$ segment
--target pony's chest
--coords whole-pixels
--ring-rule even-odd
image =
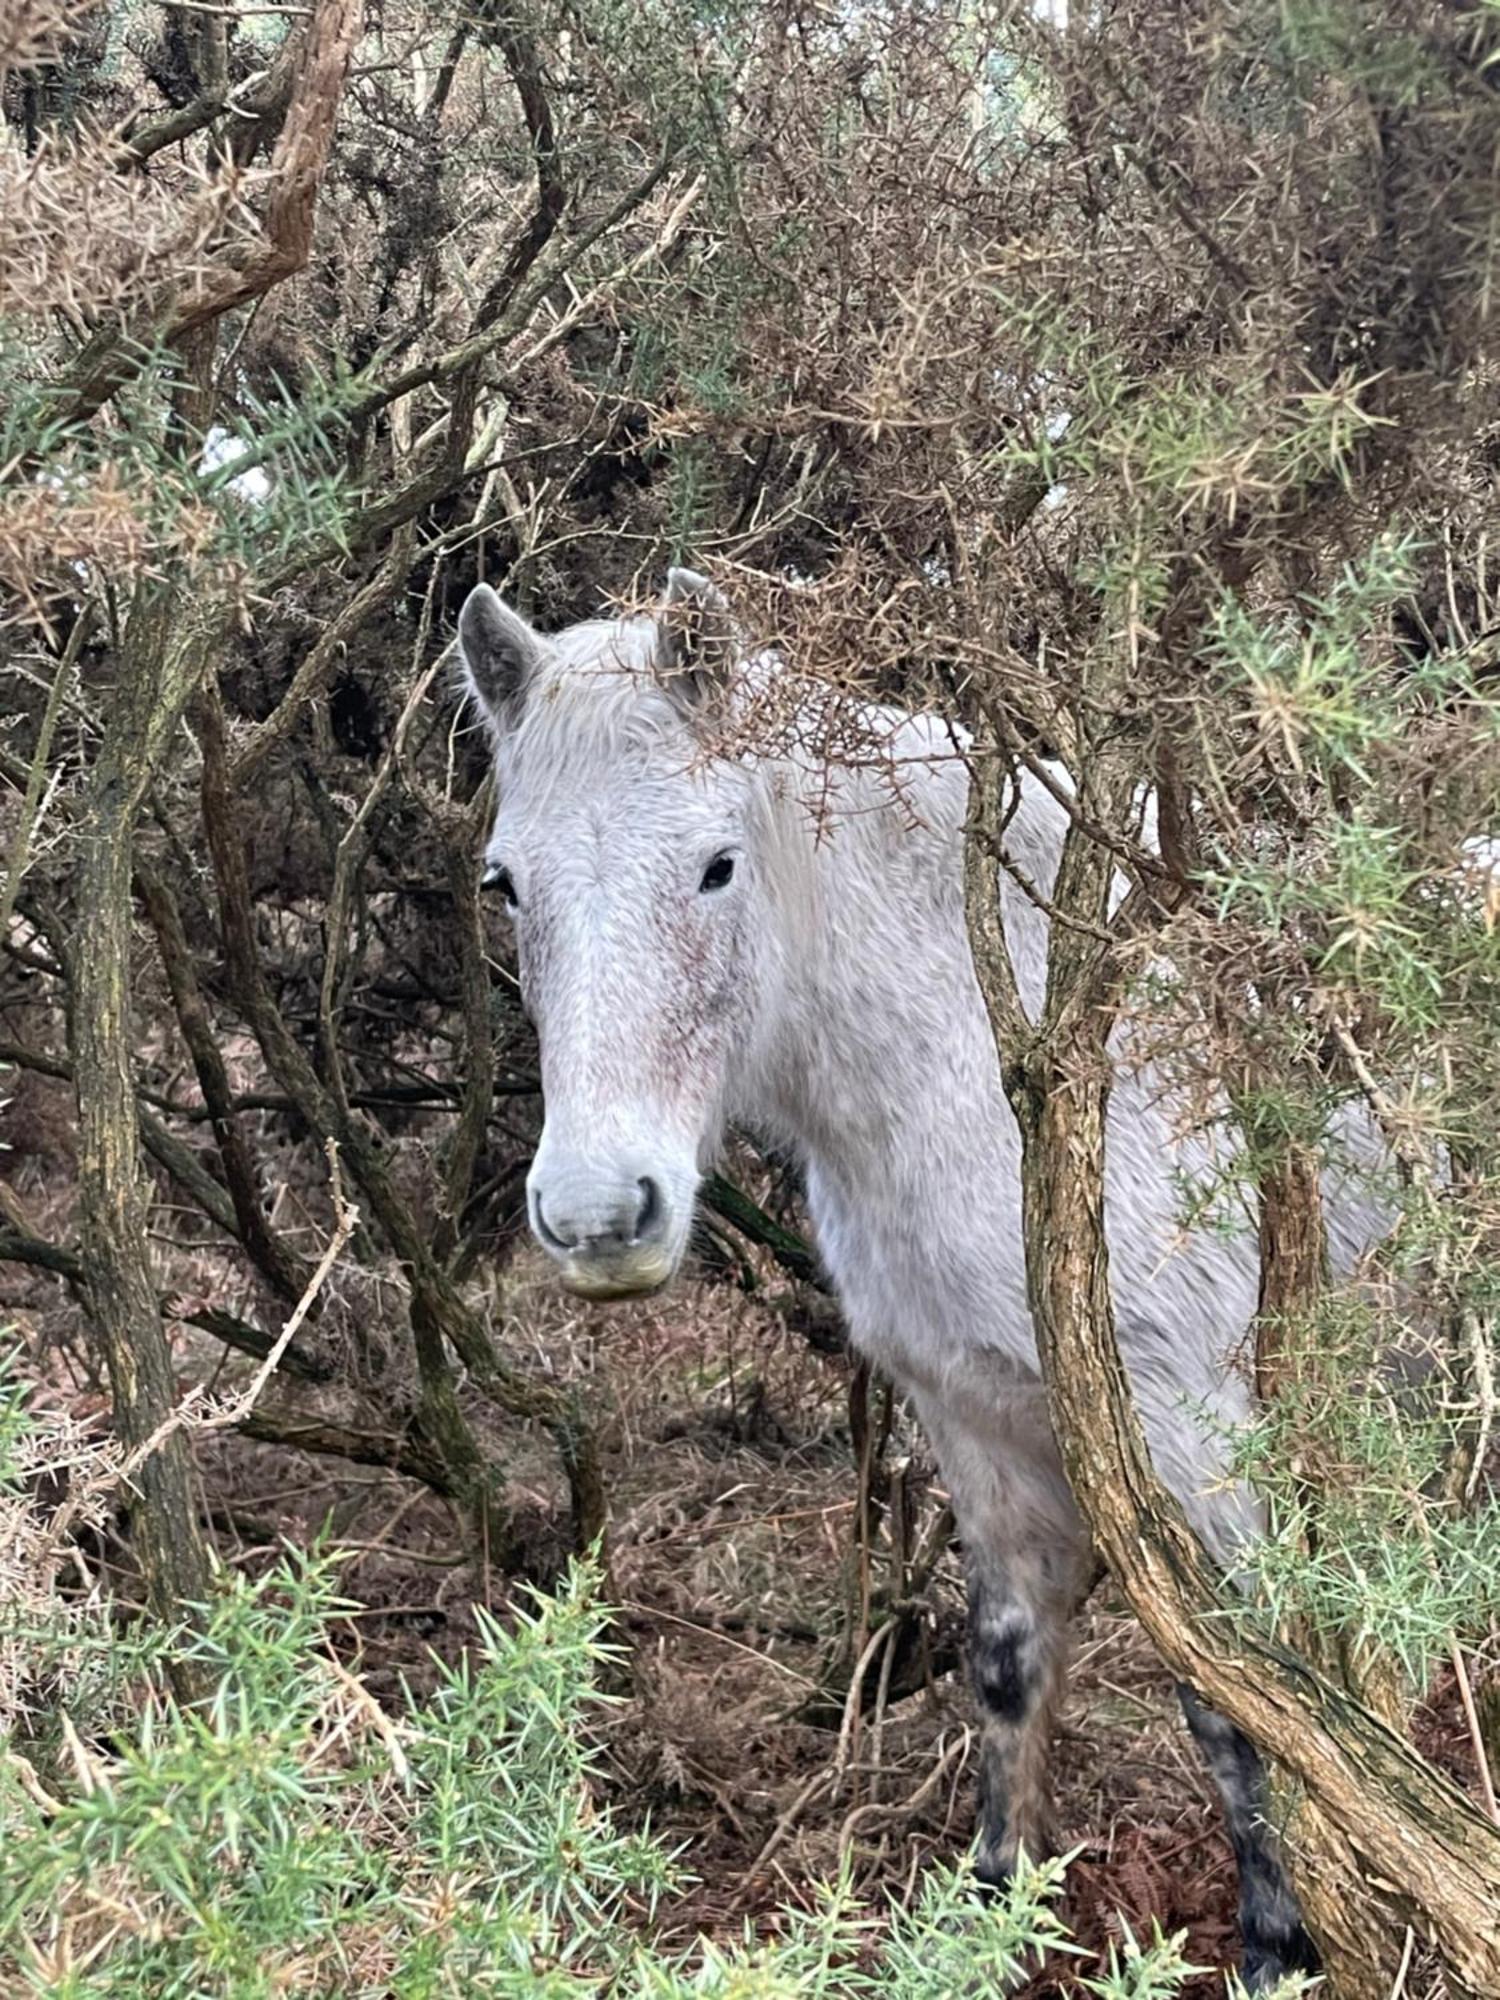
[[[881,1189],[848,1187],[835,1170],[813,1161],[807,1172],[808,1204],[820,1258],[835,1287],[854,1347],[908,1386],[935,1385],[958,1351],[997,1350],[1027,1372],[1035,1367],[1035,1344],[1025,1296],[1025,1280],[1019,1228],[1006,1229],[991,1203],[989,1213],[972,1217],[968,1228],[955,1229],[950,1188],[910,1181],[883,1200]]]

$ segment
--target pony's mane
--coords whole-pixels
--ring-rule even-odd
[[[588,620],[547,637],[540,662],[527,685],[508,748],[518,762],[537,762],[544,768],[562,756],[576,757],[581,743],[608,752],[648,748],[681,733],[684,718],[658,676],[658,626],[652,617]]]

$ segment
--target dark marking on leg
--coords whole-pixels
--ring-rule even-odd
[[[977,1878],[988,1888],[1002,1889],[1008,1884],[1021,1848],[1035,1861],[1051,1850],[1046,1769],[1060,1633],[1040,1626],[1029,1607],[971,1571],[969,1613],[970,1667],[982,1724],[979,1793],[980,1841],[976,1865]]]
[[[1024,1720],[1036,1690],[1036,1678],[1026,1629],[1018,1617],[1007,1628],[997,1631],[992,1628],[972,1629],[972,1657],[971,1668],[976,1696],[986,1717],[1018,1725]]]
[[[1178,1692],[1186,1718],[1223,1798],[1229,1835],[1239,1871],[1241,1932],[1244,1946],[1242,1974],[1249,1992],[1270,1990],[1286,1973],[1321,1971],[1316,1950],[1303,1925],[1300,1910],[1277,1851],[1274,1835],[1266,1816],[1268,1797],[1263,1766],[1252,1744],[1239,1730],[1200,1701],[1189,1687],[1179,1683]]]

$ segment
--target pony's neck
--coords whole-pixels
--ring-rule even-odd
[[[993,1116],[998,1083],[989,1028],[973,973],[963,909],[962,839],[969,790],[961,746],[936,718],[869,710],[877,753],[862,761],[767,760],[764,775],[774,833],[771,858],[778,947],[775,999],[732,1115],[850,1182],[877,1178],[887,1188],[924,1170],[941,1123],[946,1150],[955,1102],[968,1102],[976,1119]],[[1004,896],[1006,925],[1025,1002],[1038,1006],[1045,972],[1046,919],[1018,890]],[[1009,837],[1042,890],[1050,887],[1060,837],[1045,800],[1024,795]]]

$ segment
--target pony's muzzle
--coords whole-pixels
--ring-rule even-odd
[[[649,1173],[621,1175],[566,1170],[542,1171],[537,1163],[528,1182],[528,1206],[533,1234],[558,1264],[564,1286],[581,1296],[597,1299],[623,1298],[656,1291],[670,1279],[676,1267],[670,1204],[658,1179]]]

